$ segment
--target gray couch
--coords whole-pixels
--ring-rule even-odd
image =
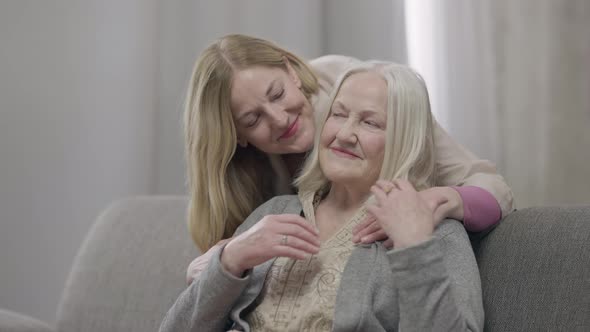
[[[25,316],[0,310],[0,331],[114,332],[119,331],[134,332],[157,331],[161,319],[185,286],[185,270],[189,262],[198,254],[187,233],[185,222],[186,199],[180,197],[144,197],[128,199],[114,204],[101,215],[89,233],[73,265],[57,314],[57,327],[53,328]],[[528,208],[515,212],[503,220],[500,225],[486,236],[473,241],[481,273],[487,331],[590,331],[590,206],[582,207],[548,207]]]

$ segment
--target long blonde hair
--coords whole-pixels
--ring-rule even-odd
[[[291,53],[263,39],[241,35],[228,35],[220,39],[204,50],[195,64],[189,84],[184,113],[185,145],[185,154],[187,165],[187,185],[190,197],[188,209],[188,224],[190,233],[196,245],[203,251],[208,249],[221,239],[230,237],[247,216],[259,205],[272,196],[272,171],[267,155],[251,146],[245,148],[237,146],[237,135],[230,106],[230,96],[232,80],[234,71],[257,65],[286,69],[285,58],[300,78],[302,85],[301,90],[308,99],[318,91],[319,87],[316,76],[303,61]]]
[[[312,195],[319,190],[329,190],[329,181],[324,175],[321,169],[319,159],[319,139],[325,123],[331,112],[332,105],[344,81],[355,73],[373,71],[381,75],[387,83],[387,91],[388,97],[387,104],[386,141],[383,162],[380,173],[380,179],[392,180],[397,179],[407,179],[419,190],[433,186],[435,182],[435,165],[433,123],[428,94],[425,84],[421,77],[409,67],[395,64],[376,63],[361,64],[350,68],[340,76],[331,95],[330,110],[324,113],[315,136],[314,147],[305,163],[300,175],[294,182],[304,195]]]

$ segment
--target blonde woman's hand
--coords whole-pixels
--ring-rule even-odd
[[[305,259],[310,255],[318,253],[320,245],[319,234],[316,228],[299,215],[293,214],[283,214],[281,215],[270,215],[266,216],[250,229],[231,240],[225,247],[221,257],[221,262],[224,268],[237,277],[241,277],[244,272],[275,257],[287,257],[295,259]]]
[[[463,208],[463,201],[457,190],[456,190],[451,187],[432,187],[419,192],[419,196],[423,198],[434,212],[433,214],[436,226],[443,220],[447,218],[450,218],[462,221],[464,217]]]
[[[352,241],[355,243],[361,243],[365,244],[370,243],[377,241],[384,241],[383,244],[386,248],[391,249],[393,246],[393,242],[387,235],[383,229],[377,221],[374,216],[368,216],[367,218],[353,228],[353,234]]]
[[[214,249],[218,248],[226,243],[232,239],[230,238],[228,239],[223,239],[203,254],[194,259],[189,265],[187,269],[186,276],[186,280],[188,286],[207,268],[208,264],[211,259],[212,255],[215,251]]]
[[[385,232],[393,241],[395,248],[403,248],[415,245],[430,239],[435,226],[435,222],[432,209],[429,205],[419,194],[414,188],[410,182],[403,180],[388,181],[380,180],[370,189],[376,198],[376,203],[367,207],[370,214],[374,216]]]

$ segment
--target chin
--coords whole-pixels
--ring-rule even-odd
[[[345,169],[339,168],[332,168],[328,167],[328,168],[323,169],[323,173],[330,182],[337,183],[349,183],[358,182],[361,177],[357,174],[352,173],[349,169],[343,168]]]

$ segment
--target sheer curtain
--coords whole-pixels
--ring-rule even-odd
[[[406,2],[406,16],[409,64],[420,72],[426,81],[431,95],[432,110],[440,124],[451,133],[454,138],[466,145],[480,156],[500,163],[502,155],[498,153],[498,146],[496,138],[497,129],[496,106],[494,97],[495,83],[494,60],[492,51],[493,43],[488,3],[484,1],[476,2],[465,0],[452,0],[443,2],[434,0],[413,0]]]
[[[517,199],[524,204],[590,203],[590,2],[583,0],[568,0],[514,1],[502,0],[493,2],[494,30],[496,49],[498,116],[501,125],[501,144],[504,156],[503,166],[507,177],[511,180]]]
[[[518,207],[546,204],[590,203],[590,72],[590,2],[583,0],[525,0],[516,2],[507,0],[488,0],[477,2],[465,0],[412,0],[406,2],[409,63],[423,72],[433,96],[433,108],[442,125],[458,140],[480,156],[494,161],[513,189]]]

